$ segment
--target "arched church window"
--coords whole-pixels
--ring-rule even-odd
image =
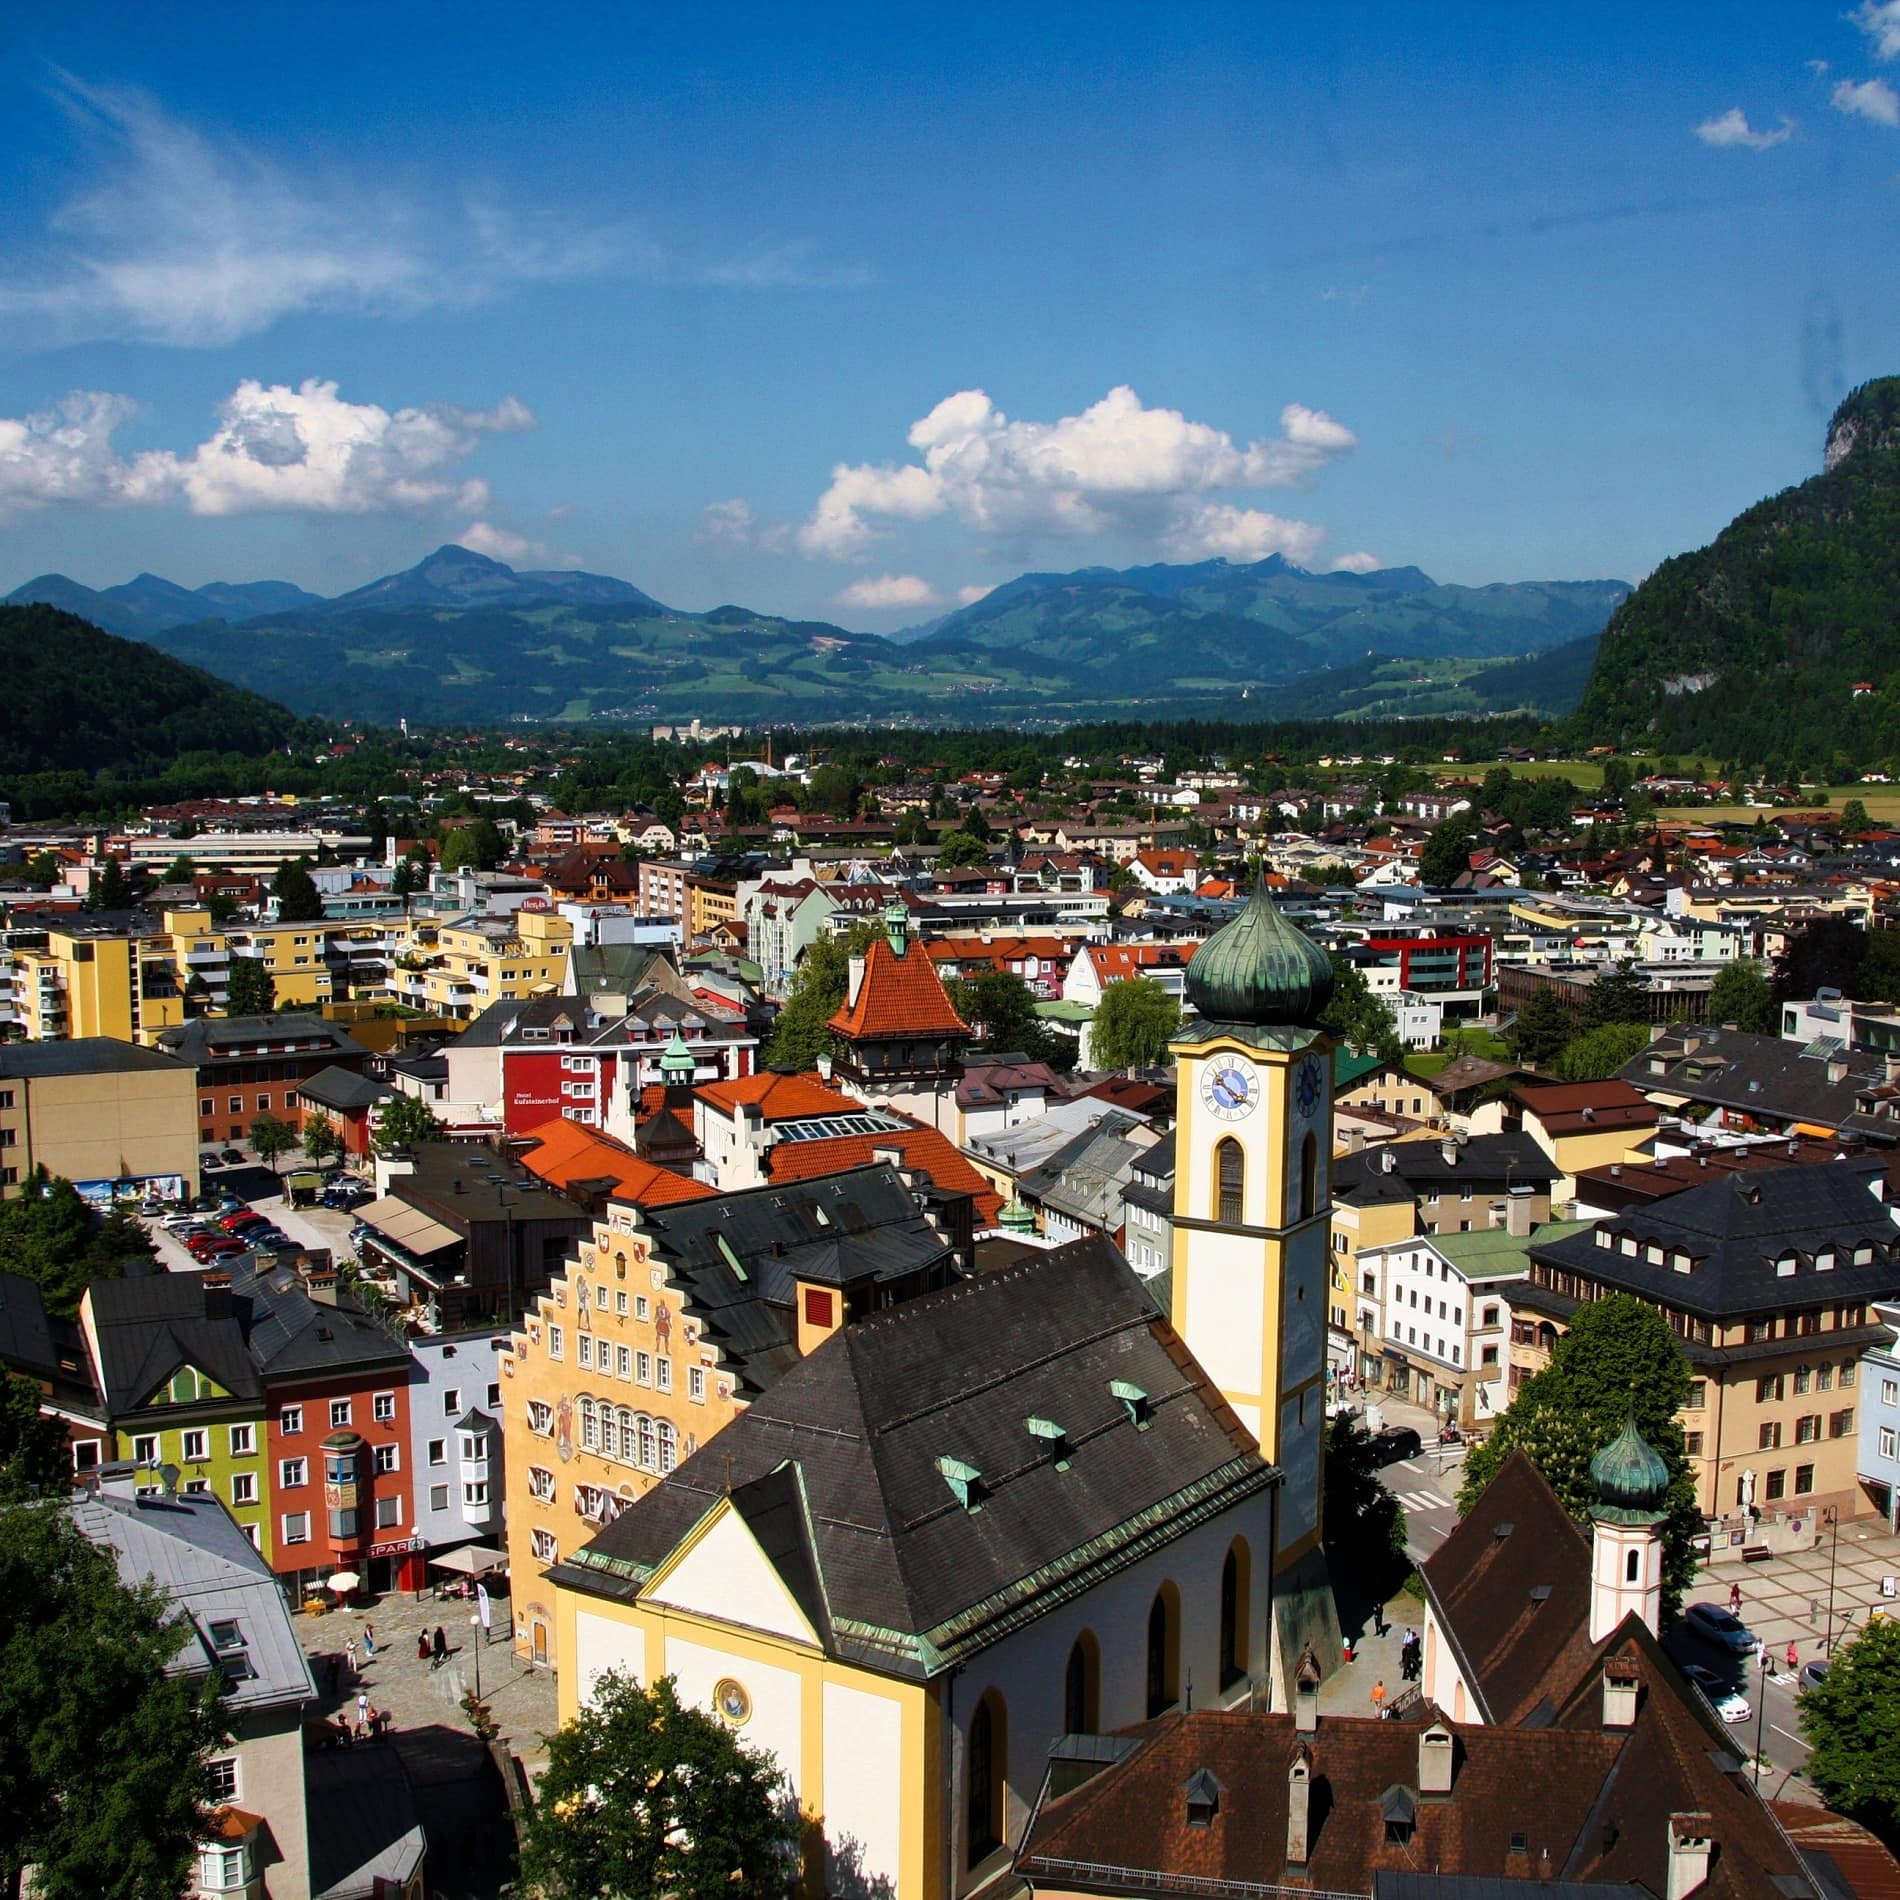
[[[1238,1140],[1228,1136],[1219,1143],[1216,1150],[1217,1190],[1217,1218],[1223,1224],[1236,1225],[1242,1222],[1245,1178],[1245,1162],[1243,1150]]]

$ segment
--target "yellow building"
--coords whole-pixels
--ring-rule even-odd
[[[192,1066],[162,1052],[111,1038],[89,1037],[57,1042],[0,1045],[0,1197],[15,1196],[37,1168],[85,1185],[98,1195],[148,1186],[170,1198],[194,1196],[198,1190],[197,1078]]]
[[[516,1649],[527,1661],[561,1662],[565,1655],[543,1573],[646,1493],[841,1324],[876,1307],[948,1284],[957,1272],[955,1241],[916,1205],[911,1187],[893,1166],[881,1164],[718,1196],[703,1184],[646,1163],[590,1136],[603,1152],[598,1162],[575,1159],[566,1164],[621,1183],[605,1220],[538,1302],[502,1358],[504,1443]],[[793,1276],[807,1251],[823,1278],[795,1292]]]
[[[913,1900],[950,1900],[1003,1879],[1044,1781],[1051,1743],[1064,1734],[1108,1733],[1185,1705],[1238,1704],[1258,1697],[1268,1678],[1267,1564],[1280,1482],[1109,1241],[1093,1236],[966,1283],[874,1312],[821,1341],[705,1448],[552,1571],[562,1664],[559,1715],[571,1720],[613,1669],[643,1682],[670,1674],[683,1700],[709,1710],[778,1762],[803,1813],[805,1893],[886,1892]]]
[[[392,926],[390,992],[394,999],[425,1012],[467,1021],[498,1000],[557,992],[564,984],[573,925],[552,909],[524,907],[510,916],[470,915],[450,920],[411,918]]]
[[[1560,1178],[1551,1186],[1552,1200],[1566,1202],[1575,1197],[1577,1177],[1586,1170],[1629,1161],[1647,1161],[1650,1157],[1642,1145],[1656,1134],[1660,1110],[1628,1082],[1615,1079],[1600,1082],[1519,1089],[1512,1098],[1520,1113],[1523,1129],[1552,1160]]]
[[[184,979],[179,974],[171,934],[164,921],[145,912],[97,915],[72,914],[48,924],[45,945],[16,948],[12,955],[15,1020],[29,1040],[105,1037],[131,1042],[183,1020],[185,1012]]]

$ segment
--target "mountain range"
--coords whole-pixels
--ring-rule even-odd
[[[728,606],[687,614],[616,578],[570,571],[522,571],[450,544],[412,568],[327,600],[280,580],[186,589],[154,574],[96,591],[57,574],[38,577],[6,598],[56,606],[312,716],[457,724],[512,718],[702,718],[809,724],[835,720],[970,724],[1231,713],[1240,698],[1261,718],[1397,711],[1569,710],[1583,671],[1575,647],[1592,640],[1629,590],[1621,581],[1443,586],[1415,567],[1316,575],[1275,557],[1245,565],[1223,561],[1019,576],[970,607],[895,639]]]

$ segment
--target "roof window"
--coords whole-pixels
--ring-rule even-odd
[[[983,1499],[987,1493],[980,1470],[967,1462],[948,1456],[940,1456],[936,1461],[937,1467],[961,1506],[972,1515],[980,1511]]]
[[[1030,1434],[1046,1444],[1052,1465],[1058,1470],[1067,1470],[1070,1460],[1070,1446],[1066,1432],[1060,1424],[1033,1415],[1025,1421]]]
[[[1140,1387],[1124,1380],[1112,1380],[1109,1388],[1112,1395],[1121,1401],[1131,1422],[1140,1430],[1146,1430],[1153,1419],[1153,1404],[1147,1393]]]

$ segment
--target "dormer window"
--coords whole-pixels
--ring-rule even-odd
[[[1776,1270],[1778,1277],[1792,1277],[1797,1271],[1798,1257],[1793,1251],[1782,1253],[1776,1260]]]
[[[1595,1232],[1595,1243],[1599,1248],[1607,1250],[1613,1246],[1613,1235],[1605,1228],[1599,1227]]]
[[[1219,1809],[1220,1783],[1209,1771],[1200,1768],[1184,1784],[1186,1815],[1186,1825],[1192,1828],[1206,1829],[1212,1826]]]
[[[1060,1424],[1033,1415],[1025,1421],[1031,1436],[1042,1442],[1055,1469],[1067,1470],[1070,1460],[1070,1446],[1066,1432]]]
[[[937,1467],[959,1503],[967,1512],[974,1514],[980,1510],[986,1492],[980,1470],[967,1462],[948,1456],[940,1456],[936,1461]]]
[[[1123,1405],[1130,1421],[1139,1430],[1146,1430],[1152,1422],[1153,1406],[1148,1394],[1140,1387],[1124,1380],[1112,1380],[1110,1384],[1110,1391]]]
[[[1416,1826],[1416,1804],[1410,1792],[1404,1788],[1396,1785],[1386,1791],[1381,1804],[1385,1827],[1385,1839],[1388,1844],[1405,1845],[1411,1841]]]

